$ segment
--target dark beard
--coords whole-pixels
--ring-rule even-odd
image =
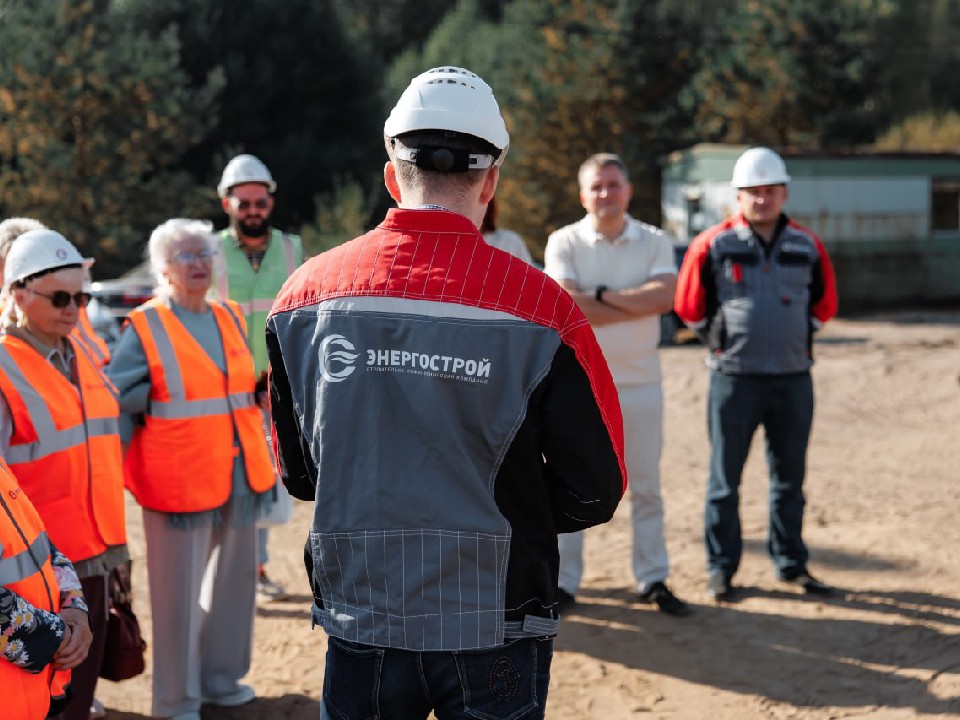
[[[260,238],[265,236],[269,233],[270,229],[269,221],[266,219],[254,221],[245,221],[241,220],[237,221],[237,226],[240,233],[244,236],[254,238]]]

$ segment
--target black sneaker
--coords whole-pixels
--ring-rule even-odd
[[[807,594],[821,596],[831,596],[835,592],[834,588],[815,578],[806,571],[802,571],[798,574],[790,577],[780,577],[781,581],[799,586]]]
[[[574,605],[576,604],[575,596],[561,588],[557,588],[556,593],[556,599],[555,608],[558,616],[563,614]]]
[[[666,614],[674,616],[684,616],[689,615],[691,611],[688,604],[676,597],[661,580],[652,584],[647,591],[639,594],[640,599],[645,602],[656,604],[659,610]]]
[[[725,573],[721,570],[713,570],[709,572],[706,589],[708,596],[717,601],[723,601],[730,598],[731,590],[731,585]]]

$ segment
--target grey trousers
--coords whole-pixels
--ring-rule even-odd
[[[234,692],[250,668],[256,585],[256,529],[254,524],[239,528],[233,527],[228,516],[220,526],[182,529],[168,527],[168,515],[143,509],[143,520],[146,542],[153,629],[153,685],[152,714],[157,717],[171,717],[190,712],[199,712],[202,699],[221,697]]]

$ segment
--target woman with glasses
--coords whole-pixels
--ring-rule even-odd
[[[134,419],[125,460],[126,484],[143,508],[153,624],[153,715],[178,720],[200,720],[200,705],[238,706],[254,699],[254,689],[240,683],[250,666],[256,578],[256,519],[270,505],[275,478],[263,436],[255,395],[258,389],[242,316],[235,304],[208,300],[215,246],[209,223],[175,218],[154,229],[149,242],[150,263],[159,283],[156,297],[130,313],[128,326],[115,347],[108,373],[118,389],[121,409]]]
[[[61,717],[71,720],[88,720],[102,660],[108,609],[108,577],[111,570],[128,560],[125,530],[122,460],[118,418],[119,411],[112,386],[87,348],[70,336],[89,297],[82,288],[89,263],[65,237],[48,229],[34,229],[20,235],[9,249],[4,268],[4,288],[10,300],[4,309],[2,321],[4,333],[0,339],[0,452],[23,490],[35,506],[53,544],[74,564],[88,607],[93,640],[85,660],[73,670],[72,699]]]

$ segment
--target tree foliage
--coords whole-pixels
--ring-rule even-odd
[[[887,130],[874,144],[875,149],[883,151],[920,152],[957,152],[960,148],[960,112],[952,111],[944,114],[930,112],[909,117]]]
[[[152,37],[135,31],[111,11],[107,3],[94,0],[37,0],[8,6],[0,27],[0,193],[3,215],[33,216],[64,234],[84,252],[99,259],[95,271],[102,275],[121,270],[135,263],[150,228],[172,216],[196,214],[211,200],[180,167],[185,150],[205,139],[222,81],[215,74],[197,88],[190,88],[180,64],[179,43],[171,31]]]
[[[733,12],[717,17],[714,31],[707,33],[701,50],[700,67],[692,82],[689,101],[697,106],[697,132],[702,140],[819,149],[844,146],[870,138],[868,112],[877,68],[866,29],[868,17],[862,3],[849,0],[742,0]]]
[[[668,152],[699,141],[759,143],[810,150],[878,146],[901,149],[955,149],[960,96],[960,0],[346,0],[71,0],[0,0],[0,212],[35,216],[62,231],[99,260],[98,275],[132,265],[151,226],[173,215],[195,215],[223,221],[212,190],[227,159],[237,152],[253,152],[266,162],[279,182],[276,224],[315,239],[317,249],[378,220],[388,202],[380,184],[382,120],[411,77],[434,65],[457,64],[479,72],[494,88],[512,136],[499,193],[501,221],[541,248],[549,231],[582,215],[575,178],[578,165],[591,153],[610,150],[624,155],[636,187],[632,213],[658,223],[660,158]]]
[[[677,98],[693,68],[698,31],[690,16],[671,2],[629,3],[612,0],[533,0],[508,6],[498,38],[499,69],[491,78],[511,131],[511,148],[499,193],[502,224],[523,234],[532,246],[542,248],[550,231],[581,216],[576,176],[580,163],[594,152],[620,152],[631,170],[635,186],[634,213],[655,222],[659,220],[659,156],[690,138],[690,111],[682,107]]]
[[[278,183],[278,204],[274,219],[279,226],[297,229],[315,216],[314,200],[318,193],[333,191],[335,178],[348,176],[366,183],[381,151],[377,129],[383,122],[380,95],[381,73],[364,46],[350,40],[334,0],[246,0],[241,6],[233,0],[123,0],[122,7],[138,26],[153,34],[173,27],[183,46],[183,67],[194,84],[202,83],[212,71],[223,72],[225,86],[213,132],[201,143],[191,148],[188,165],[197,180],[213,187],[228,159],[238,152],[252,152],[267,164]],[[223,219],[214,207],[212,217]]]

